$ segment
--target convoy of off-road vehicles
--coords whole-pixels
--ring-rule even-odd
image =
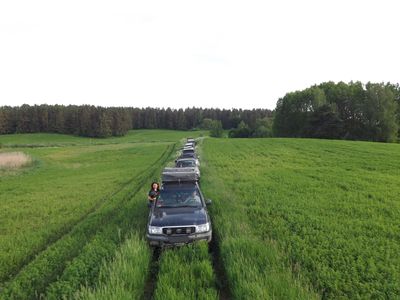
[[[211,204],[211,200],[205,200],[199,186],[200,180],[199,160],[196,151],[196,143],[194,139],[188,138],[186,143],[183,147],[179,158],[175,160],[175,167],[165,168],[162,172],[162,182],[159,196],[150,207],[148,223],[147,238],[149,245],[159,247],[184,245],[199,240],[211,241],[212,235],[211,221],[207,211],[207,205]]]

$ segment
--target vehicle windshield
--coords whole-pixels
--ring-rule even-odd
[[[194,161],[190,161],[191,160],[187,161],[178,161],[177,166],[178,167],[194,167],[196,166]]]
[[[160,208],[165,207],[198,207],[202,204],[201,200],[200,195],[197,189],[193,188],[187,188],[183,189],[179,188],[173,189],[161,190],[160,195],[156,203],[156,207]]]

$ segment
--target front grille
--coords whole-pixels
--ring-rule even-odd
[[[195,232],[195,227],[169,227],[171,228],[166,227],[168,228],[163,228],[163,233],[167,235],[176,235],[191,234]]]

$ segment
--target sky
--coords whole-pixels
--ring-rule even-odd
[[[216,0],[152,1],[84,1],[0,0],[0,105],[45,104],[87,104],[103,106],[163,107],[180,108],[192,107],[225,108],[263,108],[274,109],[277,101],[287,93],[327,81],[400,82],[400,0],[382,0],[378,1],[340,0],[221,1]]]

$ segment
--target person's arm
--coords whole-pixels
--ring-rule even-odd
[[[148,200],[150,201],[154,201],[155,199],[155,195],[154,197],[152,192],[154,191],[150,191],[148,194]]]

